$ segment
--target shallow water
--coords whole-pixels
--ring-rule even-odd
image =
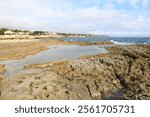
[[[31,64],[37,64],[44,63],[52,61],[56,61],[63,60],[72,59],[80,57],[80,56],[93,55],[100,53],[105,53],[108,51],[103,47],[105,46],[96,45],[88,46],[70,45],[56,45],[52,46],[48,46],[49,49],[45,51],[43,51],[34,55],[27,56],[26,58],[15,60],[9,60],[0,62],[0,64],[5,64],[6,72],[4,75],[6,77],[7,77],[18,74],[23,71],[24,66]]]

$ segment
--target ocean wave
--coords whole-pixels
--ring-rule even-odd
[[[120,45],[131,45],[136,43],[131,43],[119,42],[113,40],[109,41],[113,43],[113,44]]]

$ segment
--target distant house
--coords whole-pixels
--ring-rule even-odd
[[[23,32],[18,32],[18,35],[25,35],[27,33]]]
[[[31,35],[33,33],[31,32],[25,31],[25,35]]]
[[[47,33],[51,36],[57,36],[59,35],[55,32],[49,32]]]
[[[4,32],[4,35],[12,35],[16,33],[10,30],[8,30]]]

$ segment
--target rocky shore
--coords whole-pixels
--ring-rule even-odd
[[[57,62],[52,62],[43,64],[31,65],[25,67],[26,70],[39,70],[39,72],[33,72],[29,74],[21,74],[11,78],[5,79],[2,82],[2,99],[141,99],[139,100],[146,99],[150,99],[150,45],[127,45],[125,46],[114,46],[110,48],[106,48],[110,51],[107,54],[84,57],[77,59],[67,61]]]

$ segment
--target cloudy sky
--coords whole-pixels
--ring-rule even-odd
[[[0,0],[0,28],[4,27],[9,28],[13,28],[29,30],[43,30],[59,32],[81,33],[100,34],[107,34],[113,36],[150,36],[150,0]]]

